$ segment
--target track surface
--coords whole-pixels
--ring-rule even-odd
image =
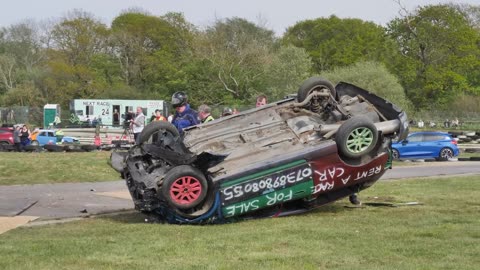
[[[0,217],[29,216],[39,217],[39,220],[61,219],[65,218],[82,217],[99,214],[133,209],[133,203],[130,198],[124,180],[107,182],[28,185],[0,186]],[[419,163],[415,162],[407,166],[397,166],[393,169],[387,171],[382,180],[402,179],[403,178],[457,175],[480,174],[480,162],[431,162]]]

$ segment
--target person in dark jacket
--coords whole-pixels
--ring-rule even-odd
[[[172,105],[176,112],[172,119],[172,123],[178,130],[182,134],[184,129],[191,126],[199,124],[198,115],[196,111],[190,108],[190,106],[188,103],[188,96],[183,92],[177,92],[172,95]]]

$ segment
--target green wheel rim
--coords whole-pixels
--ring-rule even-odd
[[[355,129],[350,133],[346,142],[347,149],[352,153],[360,153],[368,149],[371,145],[373,141],[374,137],[374,135],[371,129],[364,127],[360,127]]]

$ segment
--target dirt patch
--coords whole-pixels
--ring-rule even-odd
[[[10,230],[18,227],[28,223],[38,218],[39,217],[33,216],[17,216],[13,217],[0,217],[0,234],[1,234]]]

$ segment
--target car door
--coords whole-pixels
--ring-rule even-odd
[[[56,138],[54,132],[55,131],[41,131],[37,137],[37,141],[39,142],[39,145],[52,144],[56,144]]]
[[[412,158],[421,157],[427,154],[427,152],[422,148],[423,134],[412,134],[406,138],[407,139],[400,144],[402,145],[398,147],[399,152],[401,157],[404,158]]]
[[[437,157],[439,152],[440,148],[442,148],[441,142],[441,138],[439,135],[433,134],[424,134],[422,145],[422,148],[424,152],[425,150],[425,155],[431,157]]]
[[[41,146],[44,145],[48,143],[48,136],[47,131],[40,131],[36,138],[36,139]]]

